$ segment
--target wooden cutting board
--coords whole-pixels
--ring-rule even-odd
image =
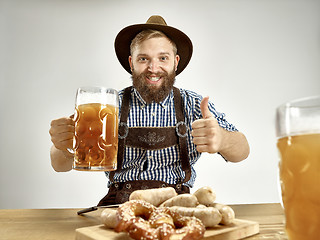
[[[233,224],[226,226],[220,225],[214,228],[208,228],[206,231],[203,239],[210,240],[233,240],[240,239],[259,233],[259,225],[257,222],[249,221],[245,220],[235,219]],[[76,240],[130,240],[131,238],[125,233],[115,233],[112,229],[108,229],[102,225],[96,225],[98,226],[85,227],[76,229]]]

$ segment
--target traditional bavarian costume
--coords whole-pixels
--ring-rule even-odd
[[[165,187],[171,186],[175,188],[178,193],[190,193],[189,187],[182,184],[189,180],[191,175],[191,169],[188,154],[186,136],[187,138],[187,129],[184,117],[183,104],[179,89],[175,88],[173,89],[174,97],[174,103],[176,114],[177,123],[176,126],[168,127],[128,127],[127,122],[130,109],[129,102],[130,104],[131,87],[125,88],[122,102],[119,129],[119,137],[117,163],[117,171],[109,173],[109,179],[113,182],[110,187],[109,192],[99,203],[99,205],[104,205],[120,203],[127,201],[131,192],[138,189],[143,189]],[[149,180],[142,180],[122,182],[114,182],[114,174],[121,171],[124,156],[125,146],[126,146],[148,150],[157,150],[173,146],[178,144],[182,169],[185,174],[183,179],[175,184],[169,184],[163,181]]]
[[[173,87],[174,104],[176,123],[166,127],[129,127],[127,122],[130,111],[130,101],[133,89],[130,87],[124,90],[120,113],[119,136],[117,171],[107,174],[111,183],[108,194],[99,202],[98,206],[120,203],[127,201],[131,192],[138,189],[157,188],[170,186],[175,188],[178,193],[190,193],[189,186],[192,186],[195,176],[194,171],[191,167],[189,158],[190,148],[193,148],[191,163],[193,164],[200,156],[200,153],[196,151],[193,143],[190,143],[191,139],[190,133],[187,132],[191,125],[188,121],[188,129],[185,120],[189,113],[184,113],[187,103],[182,100],[180,90]],[[176,75],[180,74],[188,64],[191,58],[193,49],[192,43],[188,36],[181,31],[166,24],[165,20],[160,16],[151,16],[145,24],[137,24],[126,27],[119,32],[115,40],[115,49],[118,60],[127,72],[131,74],[131,69],[128,60],[130,53],[130,45],[133,38],[140,32],[147,29],[154,29],[162,32],[176,44],[177,48],[177,53],[180,57],[179,63],[176,71]],[[125,151],[126,147],[148,150],[170,149],[173,146],[179,146],[175,151],[175,156],[179,156],[180,159],[170,159],[175,166],[176,173],[173,179],[168,180],[164,175],[156,180],[146,177],[147,180],[141,180],[135,177],[128,177],[125,181],[118,176],[129,169],[122,169],[125,164],[130,163],[130,156],[127,156],[124,162]],[[226,122],[222,114],[217,113],[211,104],[211,111],[216,113],[217,120],[221,126],[231,131],[237,130],[232,125]],[[199,103],[197,104],[196,115],[200,118],[201,112]],[[139,167],[141,166],[132,166],[131,170]],[[197,100],[201,100],[198,94]],[[182,178],[177,178],[178,174]]]

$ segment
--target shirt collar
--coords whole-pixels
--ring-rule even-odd
[[[147,106],[147,105],[146,101],[142,98],[140,94],[137,90],[137,89],[133,87],[133,97],[137,99],[137,101],[139,104],[141,108],[143,108]],[[164,108],[166,108],[166,107],[170,101],[171,100],[173,100],[173,90],[171,90],[169,94],[164,100],[159,103],[160,106]],[[154,102],[150,104],[155,104]]]

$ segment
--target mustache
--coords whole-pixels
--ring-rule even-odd
[[[153,73],[148,71],[149,70],[146,70],[140,74],[141,76],[146,77],[168,77],[168,73],[166,72],[157,72]]]

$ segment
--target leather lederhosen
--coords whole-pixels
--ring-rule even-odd
[[[122,203],[128,200],[130,195],[134,190],[155,188],[166,187],[170,186],[175,188],[178,194],[190,192],[190,188],[182,184],[189,180],[191,176],[191,170],[187,148],[187,129],[184,119],[183,102],[180,94],[180,90],[174,87],[173,89],[174,95],[174,102],[177,122],[176,126],[170,127],[127,127],[127,119],[129,114],[130,108],[129,104],[130,100],[132,87],[128,87],[124,91],[120,117],[119,130],[118,152],[117,159],[117,170],[109,173],[109,178],[112,183],[107,194],[98,204],[98,206]],[[175,145],[179,145],[179,150],[181,161],[182,170],[185,172],[185,178],[175,184],[169,184],[163,181],[149,180],[142,180],[123,182],[114,182],[114,174],[121,171],[125,148],[125,146],[140,148],[148,150],[155,150],[170,147]]]

